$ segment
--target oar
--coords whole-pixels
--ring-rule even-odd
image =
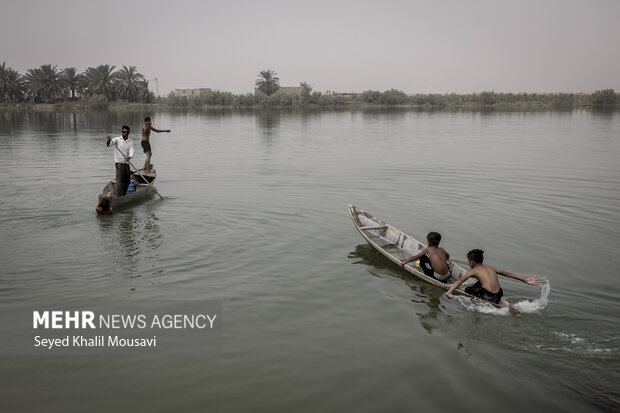
[[[139,175],[143,180],[144,182],[148,184],[155,193],[163,200],[163,197],[152,185],[143,175],[139,174]],[[127,157],[120,149],[117,145],[115,141],[114,143],[115,147],[121,154],[125,158],[132,168],[138,172],[138,170],[131,162]],[[107,135],[105,136],[111,136],[105,131],[102,127],[102,131]]]

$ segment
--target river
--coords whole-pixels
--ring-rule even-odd
[[[153,310],[162,302],[209,302],[218,305],[218,348],[205,354],[141,352],[130,355],[25,355],[5,347],[0,354],[0,392],[6,412],[127,411],[305,412],[472,411],[618,412],[620,404],[619,258],[620,234],[620,113],[587,111],[419,111],[379,108],[359,110],[206,111],[0,112],[0,312],[5,326],[33,330],[19,321],[34,310],[50,308],[114,310],[117,305],[137,303]],[[521,275],[541,277],[543,285],[534,287],[506,278],[499,279],[509,300],[518,304],[522,314],[512,315],[442,296],[443,291],[412,277],[367,246],[349,218],[346,205],[353,204],[423,241],[430,230],[442,233],[442,245],[457,263],[466,266],[465,254],[474,247],[485,250],[485,262]],[[101,218],[94,213],[97,195],[114,174],[113,149],[106,148],[102,129],[119,136],[122,124],[128,124],[136,147],[135,166],[145,161],[139,142],[143,117],[151,115],[154,126],[173,133],[152,133],[153,162],[158,173],[156,185],[161,195]]]

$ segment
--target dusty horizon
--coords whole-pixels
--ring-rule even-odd
[[[239,94],[252,93],[259,70],[276,70],[282,86],[296,86],[306,81],[314,90],[359,93],[368,90],[400,90],[408,94],[466,94],[493,91],[497,93],[588,93],[605,89],[620,90],[620,57],[612,40],[620,38],[620,26],[615,23],[620,15],[620,2],[604,0],[594,2],[549,0],[541,3],[532,0],[499,2],[486,0],[464,1],[388,1],[380,5],[370,1],[302,2],[269,1],[259,4],[245,0],[229,3],[218,1],[181,1],[173,5],[161,0],[124,2],[112,0],[104,4],[62,0],[56,2],[7,0],[3,2],[0,18],[0,34],[5,40],[0,47],[0,60],[23,75],[29,69],[52,63],[60,68],[75,67],[80,71],[102,64],[136,66],[149,82],[151,90],[163,96],[178,88],[207,88]]]

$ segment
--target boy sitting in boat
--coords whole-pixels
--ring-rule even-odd
[[[135,179],[135,172],[132,171],[130,174],[130,180],[128,188],[126,194],[130,194],[135,192],[138,184],[136,180]]]
[[[463,290],[467,293],[494,303],[499,303],[503,295],[503,292],[500,286],[497,274],[516,279],[528,284],[529,285],[539,285],[541,281],[536,277],[527,278],[493,267],[483,263],[483,251],[479,249],[474,249],[467,254],[468,264],[472,269],[455,282],[445,294],[448,298],[453,299],[452,292],[466,280],[472,276],[478,280],[474,285],[468,287]]]
[[[112,203],[112,196],[113,196],[111,192],[109,192],[105,194],[100,194],[98,198],[98,203],[96,208],[96,212],[101,215],[106,215],[111,214],[112,210],[111,201]]]
[[[450,273],[448,264],[449,254],[442,248],[438,246],[441,240],[441,235],[436,232],[430,232],[427,236],[428,247],[425,248],[417,254],[406,260],[401,261],[401,266],[405,266],[408,263],[420,259],[420,267],[427,276],[437,279],[438,281],[445,282],[450,278]]]

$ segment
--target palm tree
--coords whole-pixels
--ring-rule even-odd
[[[21,100],[24,98],[25,88],[23,78],[17,71],[10,68],[8,71],[8,78],[11,85],[13,86],[10,95],[13,101]]]
[[[6,67],[6,62],[3,62],[0,66],[0,101],[5,100],[17,101],[23,93],[23,82],[19,73],[10,67]]]
[[[154,93],[149,90],[149,81],[145,79],[143,79],[138,82],[139,86],[138,94],[137,95],[137,100],[141,102],[147,103],[151,103],[155,100],[155,96]]]
[[[106,64],[95,67],[91,67],[87,68],[84,74],[86,78],[87,92],[90,96],[97,94],[105,96],[109,100],[113,100],[114,96],[114,82],[116,78],[116,74],[114,71],[115,66],[111,66]]]
[[[131,102],[137,101],[141,86],[140,82],[144,80],[144,76],[136,71],[136,66],[128,66],[123,65],[122,69],[119,70],[116,75],[115,85],[116,95],[118,99],[125,100]]]
[[[40,68],[36,68],[32,69],[28,69],[23,77],[22,77],[25,89],[26,96],[30,99],[40,98],[41,92],[40,94],[41,87],[40,80],[42,76]]]
[[[66,86],[61,76],[61,72],[58,70],[56,65],[52,66],[51,64],[46,64],[41,66],[38,72],[39,78],[35,80],[38,84],[40,94],[45,98],[49,100],[55,100],[59,99],[65,95]]]
[[[276,75],[275,71],[269,69],[262,71],[258,74],[259,78],[256,80],[255,84],[256,88],[264,93],[269,96],[277,91],[280,87],[279,83],[279,79]]]
[[[61,76],[64,82],[66,87],[71,94],[71,98],[74,99],[76,98],[76,94],[82,94],[84,75],[77,72],[77,69],[73,67],[63,69]]]

